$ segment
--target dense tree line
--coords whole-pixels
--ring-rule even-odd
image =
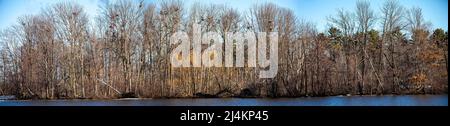
[[[315,24],[298,18],[291,9],[283,8],[272,3],[254,5],[249,11],[240,12],[235,8],[223,5],[207,5],[196,3],[187,9],[181,1],[164,1],[153,3],[120,0],[115,2],[103,2],[100,13],[93,19],[89,18],[88,13],[79,4],[68,2],[55,4],[43,9],[39,14],[22,16],[15,25],[1,31],[0,36],[0,66],[1,70],[0,95],[12,94],[22,98],[43,98],[47,99],[70,98],[161,97],[230,96],[259,96],[263,97],[300,96],[316,96],[358,94],[362,95],[424,93],[447,93],[448,83],[448,32],[441,29],[430,30],[430,24],[425,21],[420,8],[405,8],[396,1],[387,1],[383,4],[379,13],[375,13],[369,2],[358,1],[354,10],[338,9],[336,15],[328,17],[330,28],[322,33],[317,30]],[[265,68],[237,67],[213,67],[175,68],[171,67],[169,56],[171,51],[176,46],[170,44],[170,36],[177,31],[186,31],[190,39],[194,39],[193,24],[201,24],[201,33],[212,31],[220,33],[222,38],[226,37],[227,32],[241,32],[245,31],[262,32],[278,32],[279,50],[279,68],[277,76],[271,79],[260,79],[257,75],[258,71]],[[376,25],[382,26],[380,30],[375,30]]]

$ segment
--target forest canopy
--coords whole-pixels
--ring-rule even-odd
[[[231,6],[197,3],[185,8],[183,1],[167,0],[151,3],[120,0],[102,4],[100,13],[92,19],[88,15],[84,7],[74,2],[61,2],[42,9],[38,14],[26,15],[19,18],[17,23],[0,31],[0,95],[14,95],[23,99],[32,98],[49,99],[72,98],[109,98],[132,97],[152,98],[167,97],[286,97],[312,96],[398,94],[427,94],[448,93],[448,32],[441,28],[431,29],[430,24],[424,17],[420,7],[407,7],[400,5],[398,1],[385,1],[381,8],[374,8],[369,1],[356,1],[356,8],[346,9],[337,9],[336,13],[327,17],[329,26],[325,32],[319,32],[313,22],[298,17],[291,8],[284,8],[272,3],[256,4],[246,11],[241,11]],[[169,56],[171,50],[176,46],[170,44],[170,36],[178,31],[186,31],[191,40],[193,35],[193,24],[201,24],[201,33],[218,32],[223,39],[230,32],[278,32],[278,73],[275,78],[263,79],[257,78],[261,68],[240,67],[176,68],[171,67]],[[382,29],[375,29],[374,25],[379,25]],[[380,9],[377,14],[374,9]]]

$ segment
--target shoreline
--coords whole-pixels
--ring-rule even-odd
[[[317,96],[294,96],[286,97],[288,96],[272,97],[237,97],[239,96],[231,97],[148,97],[128,98],[70,98],[50,99],[18,99],[13,95],[0,95],[0,101],[61,101],[66,100],[70,101],[75,100],[85,100],[89,101],[102,100],[148,100],[175,99],[231,99],[235,98],[240,99],[277,99],[290,98],[294,99],[299,98],[314,98],[335,97],[367,97],[388,96],[418,96],[439,95],[448,95],[448,93],[436,93],[432,94],[391,94],[371,95],[337,95]]]

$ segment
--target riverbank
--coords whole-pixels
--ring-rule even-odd
[[[383,96],[340,96],[318,97],[285,98],[182,98],[180,99],[176,98],[166,99],[144,98],[136,98],[95,100],[79,99],[53,100],[0,100],[0,106],[448,106],[448,95],[385,95]]]
[[[69,91],[57,91],[53,92],[45,90],[38,91],[14,92],[2,92],[0,95],[13,96],[15,97],[12,99],[29,100],[43,100],[50,99],[48,100],[69,99],[88,99],[95,100],[99,99],[104,100],[110,99],[133,98],[152,98],[156,99],[193,98],[286,98],[317,97],[340,96],[372,96],[395,95],[416,95],[431,94],[433,95],[448,94],[447,87],[443,88],[432,88],[428,87],[420,88],[401,88],[398,90],[358,90],[354,89],[342,90],[317,90],[319,91],[311,90],[281,90],[274,92],[268,92],[260,88],[243,88],[239,89],[233,88],[223,88],[220,90],[204,91],[195,93],[191,93],[194,91],[163,92],[152,92],[152,88],[147,91],[143,92],[144,89],[140,89],[135,92],[129,92],[121,91],[106,93],[82,93],[76,95]]]
[[[212,96],[210,95],[206,97],[202,96],[194,96],[196,95],[189,97],[137,97],[133,96],[127,97],[100,97],[78,98],[56,98],[52,99],[46,98],[23,98],[17,97],[13,95],[0,95],[0,100],[130,100],[151,99],[211,99],[232,98],[237,98],[250,99],[254,98],[261,99],[267,99],[288,98],[313,98],[334,97],[351,97],[355,96],[360,97],[367,97],[388,96],[411,96],[442,95],[449,95],[446,93],[434,93],[426,94],[414,93],[400,94],[394,93],[396,94],[361,94],[363,95],[355,94],[348,94],[326,95],[319,95],[313,96],[315,95],[295,96],[279,96],[275,97],[265,96],[241,96],[237,95],[233,96]]]

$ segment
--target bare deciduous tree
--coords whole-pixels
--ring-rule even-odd
[[[81,5],[71,2],[58,3],[42,9],[39,14],[22,16],[16,24],[0,32],[0,95],[11,94],[23,99],[32,98],[54,99],[61,98],[109,98],[132,97],[217,97],[237,96],[246,97],[318,96],[356,94],[370,94],[437,93],[446,92],[448,87],[447,54],[448,33],[438,28],[431,34],[430,23],[426,22],[420,8],[416,7],[406,11],[397,1],[386,1],[381,8],[380,19],[379,23],[374,12],[367,1],[358,1],[354,12],[340,8],[334,16],[327,17],[331,27],[323,32],[318,31],[315,24],[307,20],[297,18],[293,10],[271,3],[255,4],[250,10],[242,12],[235,8],[223,5],[194,3],[190,8],[186,9],[182,1],[173,0],[150,3],[146,1],[120,1],[103,1],[98,15],[92,21]],[[240,32],[254,32],[257,39],[258,32],[278,32],[279,50],[279,70],[275,78],[259,80],[257,72],[266,68],[238,67],[201,67],[179,68],[171,67],[169,55],[176,45],[170,43],[171,35],[179,31],[186,31],[191,42],[200,42],[200,47],[190,47],[190,65],[201,64],[200,55],[210,44],[201,44],[200,39],[194,37],[211,32],[218,32],[223,41],[217,43],[233,47],[233,51],[212,53],[206,56],[214,57],[226,53],[232,53],[234,59],[237,50],[250,51],[249,46],[236,47],[238,41],[234,40],[226,45],[228,34]],[[379,31],[374,28],[378,22],[383,28]],[[194,29],[194,25],[200,25],[200,29]],[[249,62],[248,55],[243,60]]]

